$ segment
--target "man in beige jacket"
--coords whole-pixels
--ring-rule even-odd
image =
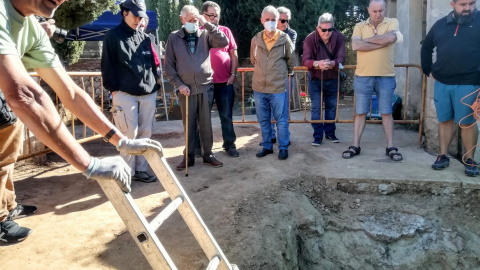
[[[284,110],[284,106],[288,106],[288,100],[285,96],[286,85],[285,82],[286,77],[293,72],[294,62],[293,45],[288,35],[276,28],[277,22],[279,18],[279,14],[276,8],[272,6],[267,6],[262,10],[261,22],[266,30],[257,33],[252,39],[250,55],[251,61],[254,66],[254,72],[252,82],[252,88],[254,92],[256,110],[257,118],[261,126],[262,138],[262,150],[255,155],[260,158],[273,153],[273,147],[271,134],[270,116],[272,112],[276,121],[278,136],[279,150],[278,159],[283,160],[288,158],[289,133],[288,122],[288,110]]]

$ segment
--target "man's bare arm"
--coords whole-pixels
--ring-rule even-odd
[[[379,35],[364,39],[364,41],[375,44],[385,46],[389,45],[396,42],[397,38],[395,31],[391,31],[381,35]]]
[[[229,53],[231,61],[231,74],[236,74],[236,72],[238,68],[238,56],[236,48],[235,50],[230,50]],[[235,81],[236,76],[230,76],[227,83],[229,86],[229,84],[233,84]]]
[[[19,118],[35,135],[41,141],[79,170],[83,172],[87,167],[91,159],[90,155],[81,147],[71,135],[63,124],[50,98],[32,78],[28,74],[18,56],[10,55],[0,55],[0,86],[10,107]]]
[[[84,92],[81,88],[77,86],[63,68],[59,68],[42,68],[34,70],[40,75],[40,77],[50,85],[57,94],[64,105],[67,108],[84,123],[98,133],[105,136],[114,126],[104,115],[98,108],[89,95]],[[118,131],[110,140],[111,144],[118,145],[118,141],[124,136]]]

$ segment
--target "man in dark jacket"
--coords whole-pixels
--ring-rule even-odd
[[[186,5],[182,8],[180,17],[181,21],[184,26],[179,30],[172,32],[168,38],[165,51],[165,72],[170,81],[180,92],[179,97],[181,108],[184,127],[186,122],[186,103],[188,95],[188,153],[184,153],[184,157],[181,163],[177,165],[176,169],[181,170],[194,165],[194,158],[195,134],[198,127],[201,143],[203,159],[203,164],[221,168],[224,164],[217,160],[212,152],[213,140],[211,121],[211,117],[208,93],[213,93],[213,82],[212,78],[213,72],[210,61],[210,48],[224,48],[229,44],[228,40],[224,33],[215,25],[207,21],[203,16],[199,15],[198,9],[191,5]],[[202,25],[204,29],[199,29],[198,22]],[[185,155],[188,155],[188,163],[187,165]]]
[[[112,93],[112,109],[116,127],[130,139],[151,137],[156,105],[156,93],[158,89],[157,80],[156,66],[150,38],[140,28],[147,17],[145,2],[141,0],[127,0],[120,5],[123,18],[120,25],[106,33],[103,45],[101,64],[101,68],[104,87]],[[147,162],[144,156],[121,155],[130,167],[133,180],[148,182],[156,181],[156,177],[147,172]]]
[[[476,90],[480,88],[480,15],[477,9],[475,0],[453,0],[451,4],[453,11],[435,23],[428,33],[422,45],[421,54],[421,65],[425,74],[435,80],[434,91],[434,99],[439,125],[440,154],[431,168],[437,170],[449,167],[449,159],[446,155],[454,134],[454,122],[459,123],[462,128],[461,135],[463,144],[467,152],[464,159],[466,176],[477,176],[479,171],[474,160],[474,149],[477,142],[478,133],[474,118],[472,114],[475,113],[469,105],[475,102],[477,95]],[[432,55],[435,47],[437,55],[436,62],[432,64]]]
[[[311,120],[320,120],[322,104],[321,95],[323,91],[323,101],[325,105],[325,120],[336,120],[336,110],[338,98],[338,75],[339,69],[345,61],[345,38],[343,34],[335,30],[333,16],[329,13],[324,13],[319,17],[318,24],[315,31],[309,34],[306,38],[303,45],[303,65],[309,68],[310,72],[309,91],[312,107]],[[313,123],[312,126],[314,130],[313,137],[314,137],[313,146],[319,146],[322,142],[324,132],[326,138],[336,143],[340,142],[335,135],[335,123]],[[322,79],[323,81],[323,89],[322,88]]]

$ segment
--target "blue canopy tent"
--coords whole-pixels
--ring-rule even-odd
[[[110,11],[106,11],[94,21],[90,23],[84,25],[70,31],[66,39],[68,40],[85,41],[102,41],[106,32],[111,29],[119,25],[122,19],[122,15],[120,13],[114,14]],[[147,27],[147,32],[155,32],[158,26],[157,17],[155,11],[146,11],[149,18],[149,23]]]

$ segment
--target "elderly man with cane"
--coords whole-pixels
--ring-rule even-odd
[[[211,23],[207,22],[205,18],[199,14],[198,9],[191,5],[186,5],[181,9],[180,19],[183,25],[181,29],[171,33],[168,38],[165,51],[165,72],[170,81],[180,92],[179,97],[186,136],[188,138],[183,160],[177,165],[176,169],[180,171],[184,170],[189,166],[193,166],[195,161],[194,156],[195,134],[198,125],[201,143],[203,159],[203,164],[215,167],[222,167],[223,163],[217,160],[212,152],[213,138],[211,123],[211,118],[208,93],[213,93],[213,91],[209,91],[213,86],[212,76],[213,74],[210,62],[210,48],[222,48],[228,45],[228,40],[224,33],[219,31],[218,27]],[[199,22],[204,28],[199,30]]]

